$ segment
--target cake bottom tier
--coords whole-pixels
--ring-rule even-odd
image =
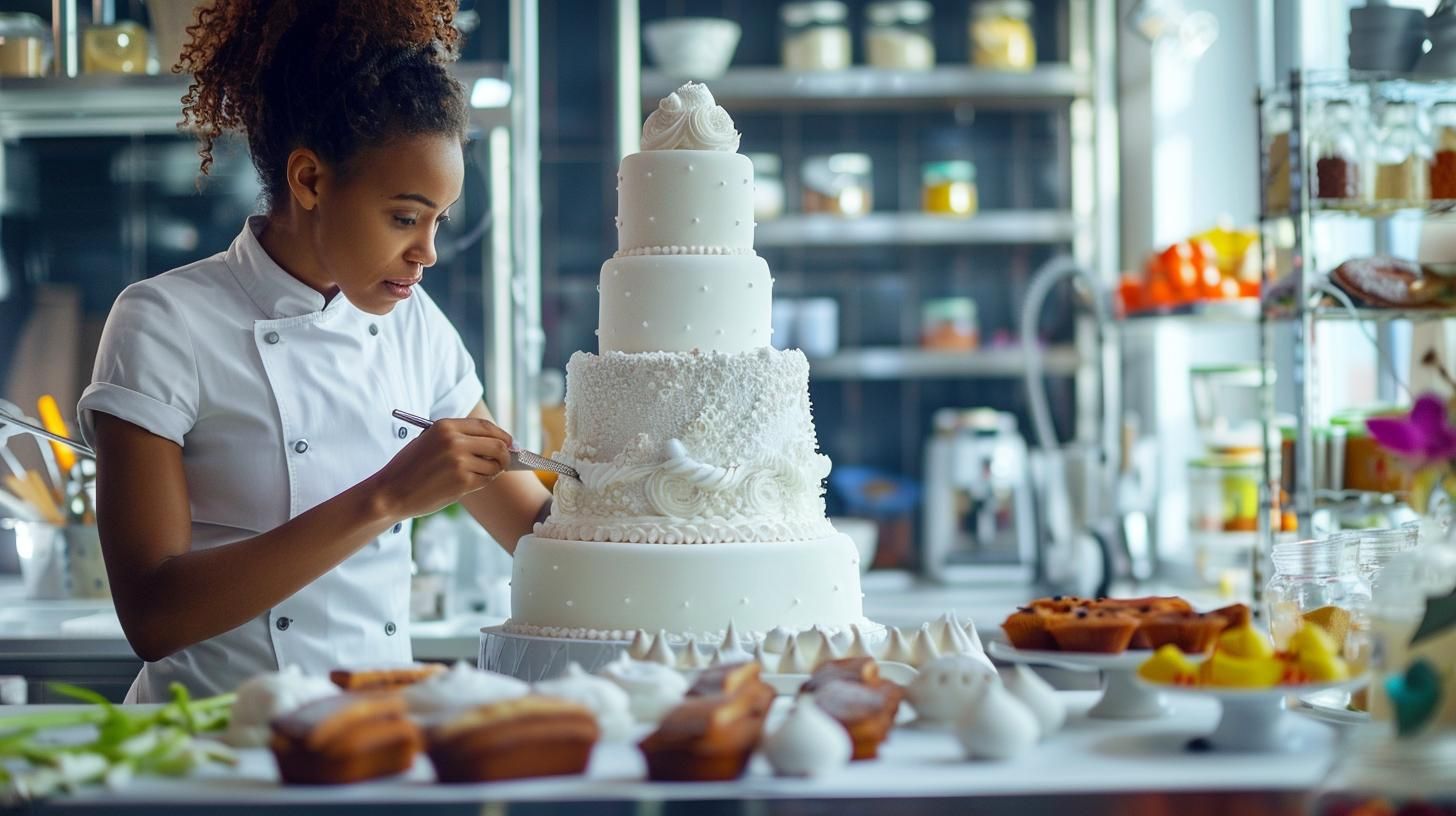
[[[626,639],[637,629],[703,636],[721,635],[730,622],[740,634],[761,633],[779,626],[791,630],[820,626],[833,630],[864,623],[858,550],[847,536],[836,534],[818,539],[782,542],[741,542],[694,545],[664,545],[556,540],[527,535],[519,541],[513,560],[512,613],[506,629],[523,634],[577,638]]]

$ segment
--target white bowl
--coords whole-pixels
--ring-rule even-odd
[[[728,68],[741,35],[741,26],[732,20],[713,18],[692,18],[685,17],[651,21],[644,26],[644,40],[653,62],[665,73],[680,79],[713,79],[721,76]]]
[[[857,548],[860,559],[859,567],[862,573],[868,570],[876,555],[878,540],[878,524],[873,520],[849,517],[832,517],[830,521],[835,530],[851,539]]]

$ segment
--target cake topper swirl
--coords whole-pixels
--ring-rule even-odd
[[[704,84],[689,82],[661,100],[657,109],[648,118],[644,124],[640,147],[642,151],[675,149],[737,152],[740,137],[729,114],[717,104],[708,88]]]

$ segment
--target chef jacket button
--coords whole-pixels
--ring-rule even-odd
[[[396,623],[392,622],[386,622],[384,629],[386,636],[393,636],[397,631]]]
[[[400,523],[396,523],[393,527],[392,533],[399,534],[402,530],[402,522]]]
[[[403,427],[399,427],[397,433],[399,439],[405,439],[408,435],[408,430]]]
[[[368,328],[368,331],[371,336],[377,336],[379,332],[378,326],[371,323]]]
[[[264,337],[265,342],[271,345],[279,343],[281,338],[279,334],[275,331],[269,331]]]
[[[291,619],[287,617],[280,617],[276,619],[275,624],[276,628],[280,631],[286,631],[289,627],[291,623]]]
[[[309,444],[305,439],[301,439],[295,442],[293,447],[296,453],[301,454],[305,453],[309,449]]]

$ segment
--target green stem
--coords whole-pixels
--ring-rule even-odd
[[[86,706],[75,710],[36,712],[0,718],[0,735],[24,729],[44,729],[97,724],[106,720],[110,713],[100,706]],[[210,712],[231,707],[236,698],[235,692],[191,702],[192,712]]]

